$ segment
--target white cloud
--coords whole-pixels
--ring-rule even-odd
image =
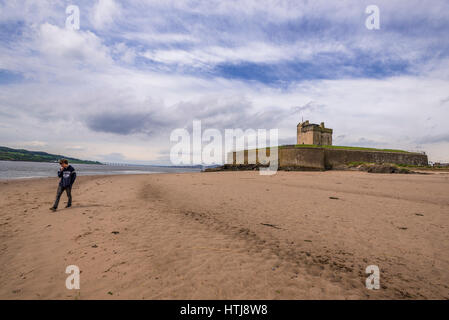
[[[150,31],[145,33],[141,32],[125,32],[119,34],[121,38],[128,40],[138,41],[142,43],[148,44],[173,43],[196,43],[200,42],[200,40],[191,35],[187,34],[177,33],[159,33]]]
[[[103,45],[101,40],[96,35],[89,31],[76,31],[70,30],[45,23],[40,26],[38,37],[35,43],[41,54],[51,61],[52,64],[58,64],[75,63],[84,66],[88,65],[97,67],[101,65],[110,64],[112,61],[109,54],[109,49]]]
[[[196,67],[200,67],[204,65],[212,66],[216,64],[223,63],[251,62],[252,63],[274,63],[286,61],[291,61],[295,59],[304,60],[311,60],[315,55],[325,53],[343,53],[350,54],[343,44],[334,42],[327,43],[309,42],[299,42],[288,45],[276,45],[259,42],[254,42],[236,47],[212,46],[189,50],[170,49],[166,50],[150,50],[143,53],[142,55],[147,58],[155,61],[167,64],[171,64],[190,65]]]
[[[48,146],[48,143],[44,141],[38,141],[34,140],[36,141],[26,141],[18,142],[14,143],[14,145],[25,148],[31,148],[33,149],[40,148]]]
[[[71,151],[84,151],[86,148],[85,147],[76,145],[73,146],[69,145],[71,146],[66,146],[65,149]]]
[[[96,4],[94,5],[91,16],[92,25],[97,29],[101,29],[105,28],[109,26],[113,23],[115,18],[120,14],[121,9],[120,5],[113,0],[98,0]]]

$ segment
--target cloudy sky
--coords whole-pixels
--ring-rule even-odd
[[[296,126],[302,117],[316,123],[323,121],[334,130],[334,144],[426,151],[431,160],[449,161],[449,1],[320,0],[288,1],[275,0],[131,1],[106,0],[94,1],[20,1],[0,0],[0,145],[46,151],[86,159],[115,162],[169,164],[170,132],[177,128],[191,128],[193,120],[201,120],[204,128],[279,129],[280,144],[294,144],[296,139]],[[380,30],[368,30],[365,25],[367,6],[375,4],[380,8]],[[80,30],[66,29],[66,7],[77,4],[80,11]]]

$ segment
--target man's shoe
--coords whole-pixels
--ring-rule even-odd
[[[52,207],[49,209],[54,212],[57,210],[56,208]]]
[[[66,208],[70,208],[72,206],[70,205],[66,205],[65,209]]]

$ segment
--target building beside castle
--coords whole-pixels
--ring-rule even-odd
[[[307,121],[302,122],[297,125],[297,144],[314,145],[332,145],[332,138],[333,130],[329,128],[325,128],[324,121],[320,125],[316,124],[312,124]]]

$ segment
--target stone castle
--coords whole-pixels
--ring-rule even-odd
[[[363,148],[347,147],[341,146],[337,148],[327,148],[323,146],[332,146],[332,139],[333,129],[325,128],[324,121],[320,125],[308,123],[310,121],[305,121],[297,124],[297,145],[287,145],[274,148],[277,153],[277,164],[279,169],[288,170],[325,170],[341,168],[346,169],[349,164],[358,162],[373,163],[401,164],[405,165],[422,166],[428,166],[428,159],[427,155],[420,153],[401,151],[393,151]],[[272,148],[251,149],[252,154],[247,150],[242,150],[229,152],[227,156],[227,164],[230,165],[231,170],[236,170],[241,166],[246,166],[252,164],[259,165],[259,153],[264,153],[266,158],[267,151],[271,156]],[[255,166],[250,166],[248,170],[253,170]]]
[[[329,128],[325,128],[324,121],[320,125],[316,124],[312,124],[307,121],[302,122],[297,125],[297,144],[314,145],[332,145],[332,138],[333,130]]]

